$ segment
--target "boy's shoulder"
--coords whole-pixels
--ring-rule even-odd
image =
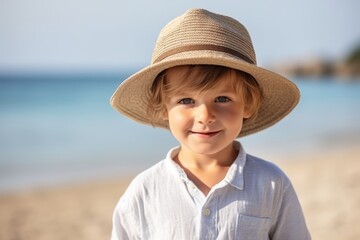
[[[154,165],[148,168],[141,172],[133,178],[123,196],[124,197],[134,197],[149,193],[154,192],[169,183],[170,179],[174,179],[172,176],[168,161],[165,159],[158,162]]]
[[[256,177],[269,180],[269,179],[283,182],[287,182],[291,181],[289,179],[282,169],[274,163],[260,158],[249,154],[247,154],[246,161],[245,169],[244,170],[245,174],[252,176],[250,175],[252,175]]]
[[[144,170],[134,177],[130,185],[135,185],[146,186],[153,183],[154,181],[158,181],[164,177],[168,175],[167,167],[168,169],[168,167],[165,159],[158,162],[152,166]]]

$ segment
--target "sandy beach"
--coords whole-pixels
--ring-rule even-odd
[[[90,240],[109,239],[111,231],[111,218],[114,207],[130,180],[132,176],[124,176],[115,180],[106,180],[68,186],[56,187],[0,196],[0,240],[36,240],[85,239]],[[334,148],[328,151],[304,155],[291,156],[292,161],[282,161],[276,162],[287,174],[291,178],[303,207],[304,213],[313,239],[318,240],[326,239],[330,240],[334,239],[351,240],[360,239],[360,228],[356,226],[360,221],[360,147],[352,147]]]

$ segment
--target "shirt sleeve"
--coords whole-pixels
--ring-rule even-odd
[[[111,240],[123,240],[136,239],[140,239],[138,235],[139,233],[136,222],[134,219],[134,213],[130,211],[125,201],[122,201],[125,199],[120,199],[120,200],[115,209],[113,215],[113,223],[111,236]]]
[[[305,219],[298,199],[294,189],[289,179],[285,176],[285,182],[283,188],[282,197],[277,219],[273,227],[271,233],[271,240],[284,240],[288,239],[295,240],[311,240],[311,237],[306,225]]]

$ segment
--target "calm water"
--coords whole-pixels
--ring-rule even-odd
[[[121,74],[67,75],[0,75],[0,193],[23,188],[104,177],[118,176],[139,171],[162,159],[169,148],[175,146],[176,142],[167,131],[139,125],[123,117],[109,106],[109,98],[122,79],[130,74]],[[283,121],[269,129],[241,140],[248,152],[269,159],[286,154],[290,156],[301,151],[312,151],[328,147],[335,147],[346,144],[360,144],[360,82],[341,82],[337,79],[318,81],[296,80],[303,96],[298,107]]]

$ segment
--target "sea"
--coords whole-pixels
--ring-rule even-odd
[[[67,184],[128,176],[135,174],[149,167],[165,157],[167,151],[178,144],[167,130],[141,125],[126,118],[110,107],[109,100],[118,85],[134,71],[129,70],[120,72],[92,73],[0,73],[0,194],[8,193]],[[292,161],[292,156],[346,146],[360,146],[360,79],[332,77],[321,78],[291,78],[301,90],[301,100],[297,108],[284,119],[272,127],[256,134],[239,139],[248,153],[273,161],[286,155],[286,161]]]

